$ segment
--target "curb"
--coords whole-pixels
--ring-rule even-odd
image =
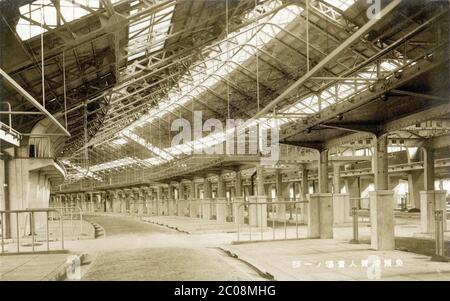
[[[170,226],[169,224],[165,224],[154,221],[142,219],[140,220],[143,221],[143,222],[156,225],[168,228],[172,230],[174,230],[178,232],[187,234],[191,235],[192,233],[188,231],[180,229],[179,228],[174,226]]]
[[[236,253],[234,253],[229,250],[225,249],[222,247],[218,247],[218,249],[222,251],[230,257],[238,260],[244,263],[254,270],[262,277],[268,280],[273,281],[277,281],[275,278],[275,276],[268,272],[262,270],[253,264],[248,261],[244,259],[239,257]]]
[[[64,263],[59,266],[56,270],[42,279],[42,281],[62,281],[67,280],[67,276],[66,263]],[[82,254],[72,254],[79,258],[81,266],[84,262],[87,256],[88,255],[84,253]]]

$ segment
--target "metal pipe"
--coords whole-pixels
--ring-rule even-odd
[[[35,246],[34,231],[34,222],[35,224],[34,216],[34,212],[30,212],[30,227],[32,242],[32,252],[36,251],[35,250]]]
[[[66,136],[70,137],[71,135],[51,113],[47,111],[45,107],[44,107],[32,96],[24,89],[12,78],[1,68],[0,69],[0,75],[2,75],[10,84],[14,89],[26,99],[36,108],[48,117],[52,123],[53,123],[62,131],[66,134]]]
[[[7,104],[8,107],[8,111],[6,112],[0,112],[0,114],[6,113],[9,114],[9,127],[12,128],[12,119],[11,115],[12,113],[11,104],[9,102],[5,101],[0,101],[0,103]]]
[[[1,252],[4,253],[4,228],[3,223],[4,225],[3,211],[0,215],[1,223]]]
[[[19,221],[19,212],[16,212],[16,230],[17,246],[17,253],[20,253],[20,238]]]
[[[49,251],[50,250],[49,243],[49,215],[47,210],[46,212],[46,237],[47,251]]]

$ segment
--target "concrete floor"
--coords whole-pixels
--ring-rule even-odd
[[[369,249],[370,245],[364,244],[353,245],[348,243],[351,233],[347,227],[334,228],[335,240],[301,240],[257,242],[238,244],[233,244],[236,239],[237,231],[230,231],[230,224],[222,225],[213,222],[199,223],[200,221],[187,218],[169,217],[145,218],[147,222],[128,216],[86,216],[86,219],[102,226],[106,235],[101,238],[66,241],[66,248],[73,254],[87,254],[86,264],[82,265],[82,280],[264,280],[268,279],[285,280],[450,280],[450,263],[442,263],[430,262],[429,257],[409,252],[396,251],[378,252]],[[21,255],[0,257],[0,274],[2,280],[47,280],[53,271],[65,263],[68,254],[50,254],[48,255]],[[417,221],[399,220],[395,232],[407,236],[417,229]],[[371,258],[379,259],[382,265],[380,269],[373,269],[373,265],[364,266],[363,262]],[[177,231],[168,227],[191,230],[193,234]],[[362,236],[368,235],[368,229],[362,227],[361,232]],[[149,221],[162,223],[170,227],[153,224]],[[269,239],[271,232],[270,228],[264,237]],[[303,237],[305,230],[302,226],[300,233]],[[385,267],[386,262],[391,262],[391,267]],[[249,234],[243,233],[244,238]],[[398,266],[399,259],[402,264]]]
[[[227,245],[222,248],[243,260],[257,267],[263,272],[272,275],[275,280],[321,280],[332,280],[336,281],[345,280],[440,280],[450,281],[450,263],[431,262],[429,257],[408,252],[396,251],[376,251],[370,250],[370,245],[364,244],[349,244],[348,240],[334,239],[326,240],[306,240],[267,242],[237,245]],[[378,261],[380,267],[376,266]]]
[[[83,274],[82,280],[263,280],[256,272],[245,264],[228,256],[223,252],[208,243],[209,239],[204,237],[199,239],[194,238],[189,235],[146,223],[125,218],[99,216],[87,218],[105,228],[106,238],[94,241],[96,246],[90,250],[90,254],[95,254],[93,261]],[[78,247],[83,248],[80,243],[85,246],[85,242],[80,242]]]
[[[34,254],[30,255],[14,255],[0,256],[0,281],[33,281],[50,280],[60,270],[65,268],[65,262],[70,254]]]

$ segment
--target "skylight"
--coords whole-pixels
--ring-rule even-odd
[[[124,137],[125,136],[146,148],[154,154],[158,156],[164,161],[172,160],[173,158],[172,156],[165,151],[147,142],[136,134],[131,132],[132,131],[127,131],[123,132]]]
[[[127,140],[123,138],[120,138],[113,140],[111,143],[115,145],[119,145],[117,146],[123,145],[127,143]]]
[[[301,14],[302,10],[299,6],[292,5],[278,11],[275,15],[263,18],[260,26],[250,25],[230,34],[227,38],[218,44],[208,49],[208,53],[204,57],[201,62],[196,64],[185,74],[176,87],[169,91],[165,99],[161,100],[156,107],[153,108],[145,115],[124,130],[133,130],[134,128],[142,126],[175,110],[199,95],[207,88],[212,87],[226,77],[240,65],[255,55],[259,48],[268,43],[282,30],[280,29],[291,23],[297,16]],[[277,0],[270,3],[271,9],[283,4]],[[253,13],[249,13],[248,18],[253,17],[255,9]],[[278,25],[273,27],[272,23]]]
[[[172,5],[144,18],[129,25],[128,57],[129,61],[133,60],[147,54],[160,50],[164,47],[165,40],[168,34],[175,5]],[[130,15],[133,15],[139,12],[138,8],[130,11]],[[130,4],[133,6],[140,1],[134,1]]]
[[[53,29],[65,22],[70,22],[89,14],[89,11],[82,6],[96,10],[100,8],[99,0],[75,0],[71,1],[67,0],[59,0],[60,8],[59,10],[62,16],[61,19],[51,0],[37,0],[30,4],[22,5],[19,9],[22,16],[19,21],[16,27],[16,32],[22,40],[27,40],[47,31],[46,27]],[[110,0],[113,4],[121,0]],[[43,20],[44,28],[40,28]]]
[[[347,10],[349,7],[355,3],[355,0],[325,0],[323,1],[343,11]]]
[[[93,166],[89,169],[93,172],[95,172],[102,171],[108,169],[117,168],[125,166],[128,166],[132,164],[136,164],[137,162],[136,160],[130,157],[126,157],[117,160],[99,164]]]
[[[77,165],[78,164],[74,164],[68,160],[63,160],[62,163],[70,167],[71,168],[75,169],[78,173],[74,174],[72,174],[72,176],[75,180],[78,179],[86,177],[89,177],[99,181],[103,180],[93,172]]]

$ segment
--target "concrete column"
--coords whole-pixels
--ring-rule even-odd
[[[315,194],[309,195],[308,218],[308,237],[313,238],[319,237],[323,239],[333,238],[333,219],[332,196],[329,192],[328,175],[328,150],[324,150],[320,152],[319,163],[319,193]]]
[[[190,183],[189,198],[189,216],[192,218],[197,218],[199,213],[198,206],[196,189],[196,185],[194,180],[193,179]]]
[[[95,206],[96,208],[94,194],[95,193],[91,192],[89,194],[89,209],[88,211],[92,213],[95,212]],[[66,197],[64,197],[64,201],[67,202]]]
[[[412,207],[416,209],[420,209],[421,208],[420,201],[420,191],[424,191],[424,171],[420,170],[416,170],[418,171],[412,171],[408,172],[408,192],[409,202]]]
[[[152,216],[153,214],[152,202],[151,197],[152,192],[151,188],[147,187],[145,189],[144,197],[145,201],[146,213],[147,215]]]
[[[341,188],[341,179],[340,170],[341,164],[333,161],[333,219],[334,225],[338,225],[343,224],[350,221],[350,205],[349,194],[340,194]]]
[[[110,208],[110,201],[109,203],[107,192],[105,192],[105,191],[101,193],[102,207],[102,211],[105,212],[109,212]]]
[[[81,208],[83,212],[84,213],[88,211],[87,195],[84,192],[82,195],[81,204]],[[58,196],[57,201],[56,207],[60,207],[60,196]]]
[[[435,176],[434,155],[434,150],[430,147],[425,147],[423,148],[424,160],[424,186],[426,191],[431,191],[435,190],[434,181],[435,183]]]
[[[144,193],[143,188],[139,188],[136,192],[136,196],[137,200],[136,204],[137,208],[137,214],[140,216],[144,215],[145,202],[144,197]]]
[[[168,214],[171,215],[175,215],[176,213],[176,204],[174,196],[174,187],[169,182],[168,189]]]
[[[332,163],[333,169],[333,193],[336,194],[340,194],[341,190],[341,183],[340,172],[341,164],[336,162],[334,162]]]
[[[276,195],[276,202],[285,202],[285,194],[286,184],[287,183],[283,184],[282,179],[282,174],[279,168],[275,172]],[[286,205],[284,204],[277,204],[275,205],[276,211],[276,219],[282,221],[286,220]]]
[[[435,190],[435,184],[434,186],[435,178],[434,153],[433,148],[427,145],[423,147],[424,163],[424,185],[425,191],[420,191],[421,226],[421,231],[427,233],[435,233],[435,217],[434,215],[436,210],[442,210],[446,212],[446,190]],[[446,229],[446,219],[444,219],[444,229]]]
[[[249,224],[252,226],[267,227],[267,204],[262,204],[260,205],[249,205]],[[264,182],[264,176],[263,172],[264,172],[263,166],[258,164],[256,167],[256,191],[257,195],[249,198],[250,203],[261,203],[267,201],[267,196],[265,195]]]
[[[227,214],[226,197],[226,185],[225,181],[224,176],[223,174],[219,174],[218,177],[218,186],[217,193],[218,191],[218,196],[216,199],[216,219],[218,223],[225,223],[226,221]]]
[[[151,208],[152,214],[153,216],[157,216],[158,214],[157,194],[155,189],[153,188],[149,188],[149,195],[151,202]]]
[[[98,193],[96,196],[96,207],[97,211],[104,212],[103,197],[102,193]],[[71,205],[70,203],[69,205]]]
[[[329,183],[328,176],[328,150],[324,150],[320,152],[319,165],[319,193],[329,193],[329,188],[328,181]]]
[[[111,196],[107,193],[105,193],[105,197],[106,207],[106,212],[113,212],[113,200],[112,196]]]
[[[164,209],[162,205],[163,201],[162,185],[158,185],[156,188],[156,203],[155,201],[156,207],[156,211],[158,216],[163,215],[164,215]]]
[[[211,208],[212,194],[212,190],[211,183],[212,182],[208,181],[205,177],[203,187],[204,193],[204,197],[202,201],[202,219],[208,221],[211,219]]]
[[[136,198],[137,198],[136,194],[134,190],[130,190],[129,196],[129,213],[130,215],[134,215],[136,212],[136,205],[137,201]]]
[[[317,238],[326,239],[333,238],[333,222],[332,199],[332,193],[318,193],[316,194],[308,194],[309,201],[308,212],[308,227],[307,229],[309,238]]]
[[[180,180],[179,187],[179,193],[177,203],[177,212],[178,216],[184,217],[186,214],[187,203],[185,197],[185,188],[182,182]]]
[[[114,213],[118,212],[117,207],[117,192],[114,190],[110,190],[109,192],[108,190],[108,195],[111,202],[111,212],[115,212]]]
[[[120,213],[126,214],[125,213],[127,212],[126,200],[125,192],[123,190],[119,190],[118,192],[118,196],[120,204]]]
[[[420,210],[421,218],[421,231],[424,233],[435,233],[435,210],[443,210],[445,217],[446,207],[446,190],[431,190],[429,191],[420,191],[421,207],[421,212]],[[444,217],[444,229],[447,229],[447,222]]]
[[[235,188],[235,196],[243,196],[243,190],[242,175],[240,171],[238,171],[237,173],[236,171]]]
[[[375,191],[369,193],[370,199],[371,234],[371,247],[376,250],[395,250],[394,221],[394,204],[393,191],[388,190],[388,160],[387,143],[388,145],[387,134],[376,139],[376,144],[374,147],[373,164],[375,180]]]
[[[239,170],[237,173],[236,171],[235,188],[235,194],[233,202],[233,212],[234,222],[237,224],[244,224],[244,218],[245,210],[244,205],[240,206],[245,200],[243,196],[242,174]]]
[[[308,169],[307,169],[305,164],[301,164],[299,170],[301,181],[300,185],[301,193],[301,201],[307,201],[307,195],[309,194],[308,173]],[[304,222],[308,221],[307,220],[308,204],[306,203],[301,203],[300,206],[300,220]]]

